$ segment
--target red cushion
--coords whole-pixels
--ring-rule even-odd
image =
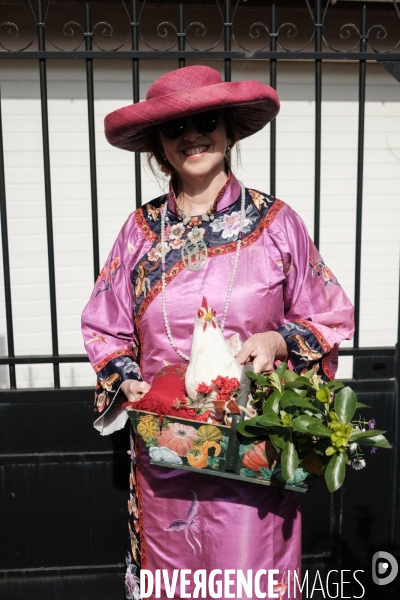
[[[160,370],[154,378],[152,385],[150,389],[140,401],[124,403],[124,406],[129,406],[136,409],[168,416],[201,421],[207,421],[210,412],[208,411],[201,415],[196,415],[196,409],[185,405],[186,400],[185,376],[187,368],[187,364],[181,364],[177,365],[169,365]]]

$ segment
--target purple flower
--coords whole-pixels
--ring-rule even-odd
[[[371,450],[371,454],[375,454],[377,450],[377,447],[372,447]]]
[[[370,420],[368,424],[369,429],[375,429],[376,423],[376,422],[374,418]]]

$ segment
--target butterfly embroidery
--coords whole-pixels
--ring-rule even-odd
[[[297,334],[293,334],[295,335],[289,336],[295,340],[297,345],[299,348],[300,352],[294,351],[293,352],[298,355],[302,357],[302,360],[317,360],[321,358],[322,354],[313,350],[305,340],[303,337]]]
[[[199,505],[196,494],[192,489],[193,499],[187,510],[186,519],[177,519],[172,521],[164,531],[184,531],[187,542],[196,554],[196,548],[194,544],[192,544],[189,538],[191,537],[192,541],[196,543],[201,553],[202,551],[202,547],[200,542],[196,537],[195,533],[202,530],[201,526],[202,518],[197,516],[196,517]]]
[[[106,390],[110,392],[112,391],[113,384],[120,379],[120,375],[116,373],[115,373],[111,375],[106,379],[101,379],[99,380],[102,387]]]
[[[147,211],[150,217],[154,220],[156,220],[160,212],[160,209],[154,208],[151,204],[147,204]]]

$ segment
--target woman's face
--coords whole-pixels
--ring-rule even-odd
[[[178,139],[172,140],[167,137],[160,130],[160,138],[164,153],[166,158],[177,173],[183,185],[185,184],[185,180],[190,180],[192,186],[195,179],[204,180],[204,176],[212,179],[225,170],[224,157],[227,147],[231,145],[232,141],[226,135],[225,121],[222,113],[215,130],[210,133],[203,133],[196,128],[189,116],[185,121],[186,127],[184,132]]]

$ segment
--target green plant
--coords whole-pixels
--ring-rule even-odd
[[[243,421],[239,426],[238,432],[248,438],[268,437],[281,456],[282,474],[285,481],[290,480],[300,465],[304,470],[317,475],[324,475],[329,492],[335,492],[344,483],[346,464],[352,464],[355,469],[365,466],[365,461],[360,459],[361,454],[360,446],[387,448],[392,447],[384,435],[385,431],[375,430],[375,420],[353,422],[356,410],[370,407],[358,402],[356,395],[351,388],[336,380],[325,383],[312,369],[301,376],[288,369],[287,363],[281,363],[275,372],[268,376],[247,371],[247,376],[253,380],[253,395],[260,414],[248,420]],[[352,454],[356,454],[358,467],[351,458]],[[368,422],[372,425],[367,430]]]

